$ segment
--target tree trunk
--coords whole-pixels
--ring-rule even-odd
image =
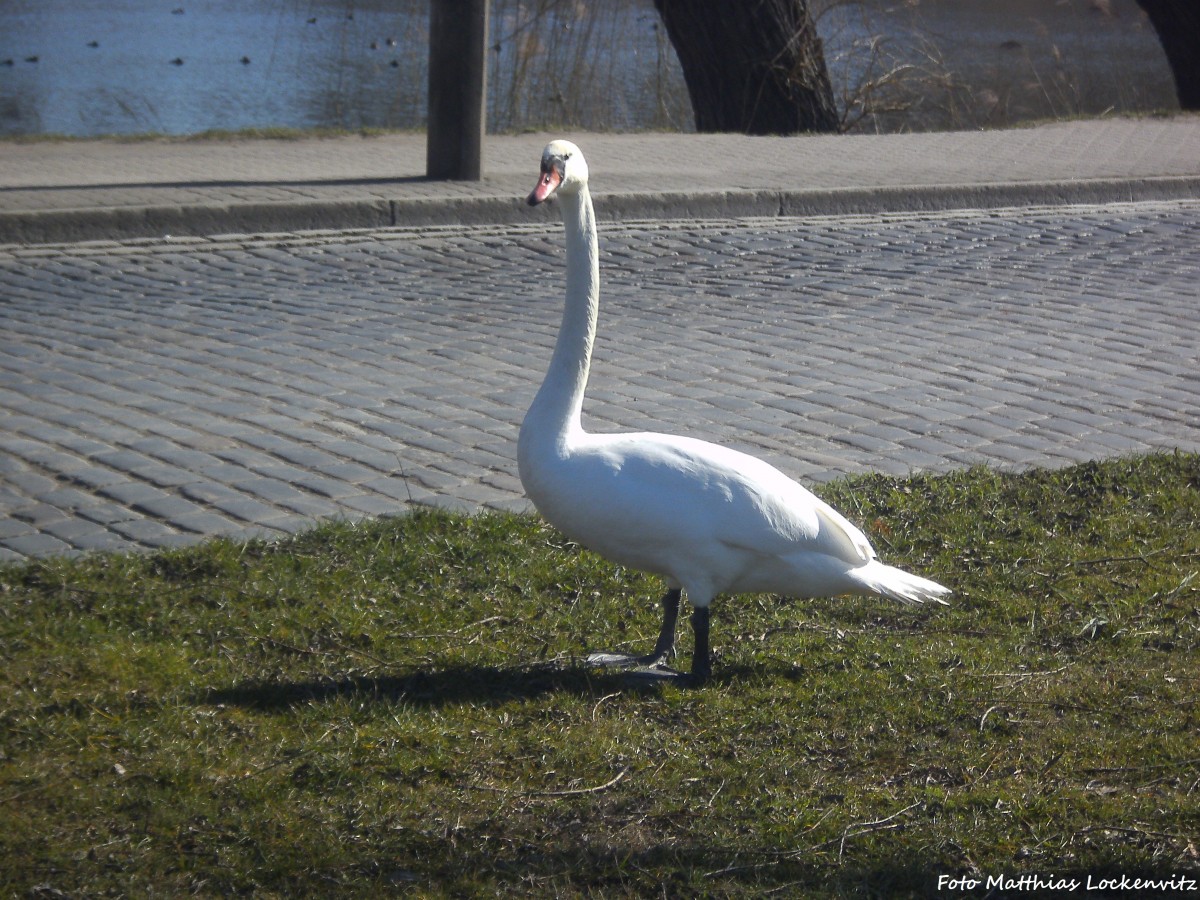
[[[1195,0],[1138,0],[1139,5],[1145,11],[1156,31],[1172,70],[1180,106],[1184,109],[1193,110],[1200,109],[1200,3]]]
[[[800,132],[837,132],[839,121],[821,43],[809,13],[807,0],[653,0],[682,66],[699,132],[740,132],[750,134],[790,134]]]

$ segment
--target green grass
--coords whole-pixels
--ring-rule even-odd
[[[586,648],[648,649],[657,633],[659,584],[585,553],[530,516],[459,517],[429,512],[367,524],[327,526],[280,544],[215,542],[183,552],[43,561],[0,569],[0,892],[15,896],[386,896],[587,896],[936,895],[937,874],[1196,876],[1200,860],[1200,654],[1200,456],[1160,455],[1015,475],[979,468],[946,476],[864,477],[829,485],[822,492],[869,531],[884,556],[954,587],[952,607],[911,609],[857,598],[798,602],[760,595],[720,599],[714,609],[715,678],[702,689],[638,686],[577,664]]]

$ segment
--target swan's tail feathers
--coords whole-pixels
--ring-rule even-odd
[[[852,574],[855,578],[868,592],[907,604],[918,604],[926,602],[936,602],[944,605],[948,605],[944,598],[952,594],[949,589],[933,581],[876,561],[872,561],[866,565],[854,570]]]

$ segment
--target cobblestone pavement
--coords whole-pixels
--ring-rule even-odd
[[[561,226],[540,222],[527,226],[310,233],[305,235],[8,248],[0,252],[0,560],[77,551],[175,546],[211,535],[272,536],[301,530],[318,520],[392,514],[414,503],[469,509],[525,509],[515,465],[516,429],[548,363],[564,292]],[[1052,465],[1155,448],[1199,449],[1200,201],[903,215],[607,225],[601,234],[603,306],[585,420],[593,430],[653,428],[708,437],[763,455],[793,475],[813,482],[860,471],[944,470],[980,462],[1005,466]]]

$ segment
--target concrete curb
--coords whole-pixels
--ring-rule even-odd
[[[276,203],[199,204],[0,213],[0,244],[40,244],[178,236],[201,237],[225,234],[275,233],[289,231],[366,229],[397,226],[500,225],[528,223],[542,217],[557,220],[557,210],[531,210],[520,197],[489,196],[471,198],[306,200]],[[1200,199],[1200,175],[1045,182],[984,183],[801,190],[737,190],[597,194],[597,213],[602,220],[700,219],[922,212],[944,210]]]

